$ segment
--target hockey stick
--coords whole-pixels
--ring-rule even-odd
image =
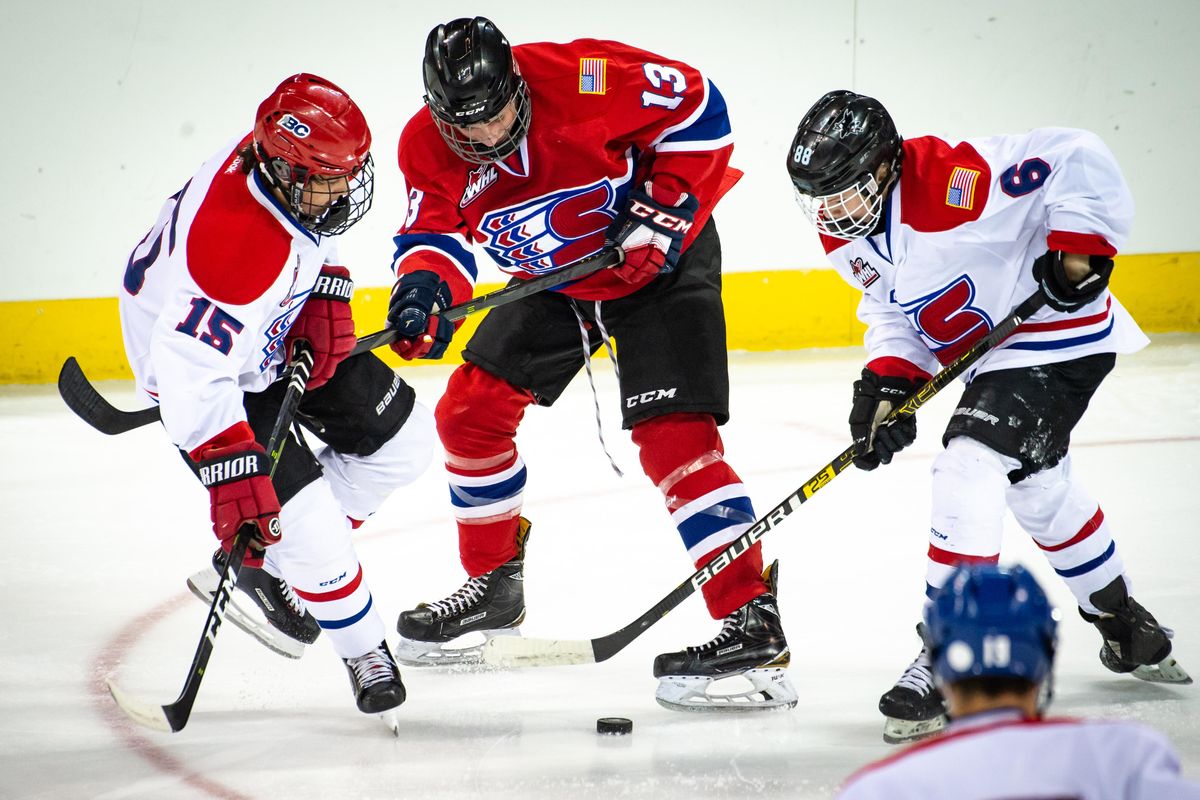
[[[472,314],[510,303],[588,276],[623,263],[624,253],[620,247],[614,245],[568,266],[561,270],[533,279],[521,281],[445,309],[437,313],[440,317],[456,322]],[[386,328],[378,332],[361,337],[352,351],[353,356],[393,342],[400,337],[394,328]]]
[[[75,414],[97,430],[107,435],[116,435],[159,421],[161,417],[157,406],[134,411],[125,411],[112,406],[91,384],[74,357],[67,357],[58,377],[58,389],[64,401]],[[445,309],[438,314],[453,322],[479,312],[500,306],[622,264],[625,256],[619,247],[613,247],[581,260],[557,272],[517,283]],[[358,355],[393,342],[399,337],[394,328],[386,328],[358,339],[350,355]]]
[[[616,654],[723,570],[851,464],[856,454],[856,445],[851,445],[769,512],[713,559],[630,624],[608,635],[588,640],[560,640],[507,636],[491,638],[484,645],[483,660],[490,665],[504,667],[566,665],[602,662]],[[903,404],[892,411],[884,422],[911,416],[941,390],[1009,336],[1020,324],[1043,306],[1046,298],[1039,292],[1026,299],[988,334],[934,376]]]
[[[216,591],[192,662],[181,693],[173,703],[161,706],[136,698],[122,690],[110,679],[105,679],[109,690],[119,708],[131,718],[143,725],[164,732],[178,732],[187,724],[215,644],[215,638],[225,616],[225,612],[243,565],[243,559],[251,541],[254,525],[246,524],[237,534],[226,562],[224,572]],[[286,434],[303,395],[312,370],[313,356],[311,349],[299,342],[295,348],[295,356],[289,367],[290,379],[267,446],[273,476],[286,440]]]
[[[78,416],[94,428],[107,435],[117,435],[156,422],[160,419],[160,412],[157,406],[134,411],[125,411],[112,406],[95,388],[86,377],[75,357],[71,356],[65,360],[58,377],[57,384],[60,395],[68,407]]]

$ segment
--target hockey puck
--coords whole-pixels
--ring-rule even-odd
[[[605,735],[622,735],[631,734],[633,727],[632,720],[626,718],[614,717],[598,718],[596,725],[597,733]]]

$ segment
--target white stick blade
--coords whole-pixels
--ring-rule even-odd
[[[559,640],[530,638],[519,636],[503,636],[493,638],[487,641],[483,649],[483,659],[485,663],[497,667],[529,667],[584,664],[596,662],[590,640]]]
[[[112,680],[106,679],[106,685],[118,707],[129,717],[143,726],[166,733],[171,733],[171,728],[161,705],[153,705],[137,699],[120,689]]]

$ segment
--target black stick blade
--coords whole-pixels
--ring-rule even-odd
[[[97,430],[107,435],[117,435],[159,421],[161,417],[157,406],[133,412],[124,411],[114,407],[98,393],[89,381],[74,357],[68,357],[62,366],[57,384],[60,395],[68,407],[84,421]]]

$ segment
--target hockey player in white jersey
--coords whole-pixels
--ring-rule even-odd
[[[226,553],[241,526],[252,522],[257,529],[237,584],[284,634],[311,643],[322,630],[346,665],[359,709],[368,714],[390,710],[403,702],[406,693],[351,540],[351,526],[371,515],[394,488],[414,480],[431,460],[434,440],[431,413],[416,402],[413,390],[372,353],[347,358],[356,340],[350,307],[353,285],[334,248],[335,237],[353,226],[370,207],[373,188],[370,130],[360,109],[343,90],[316,75],[298,74],[284,80],[259,107],[253,129],[229,141],[164,204],[157,221],[129,256],[119,297],[125,348],[140,390],[160,406],[163,427],[210,493],[212,526]],[[315,361],[296,419],[326,445],[313,452],[290,432],[273,476],[264,449],[287,386],[279,377],[296,341],[307,341]],[[222,468],[229,464],[250,465],[244,471]]]
[[[1080,614],[1102,633],[1101,661],[1108,669],[1155,681],[1191,682],[1171,656],[1170,632],[1129,595],[1130,582],[1101,507],[1072,476],[1069,436],[1118,355],[1144,347],[1147,338],[1107,287],[1114,257],[1128,235],[1133,213],[1131,196],[1112,154],[1093,133],[1048,127],[1023,134],[951,142],[930,136],[902,140],[885,108],[877,100],[844,90],[826,93],[802,118],[786,162],[799,204],[816,228],[836,271],[863,294],[857,314],[866,325],[867,363],[854,387],[850,429],[861,450],[855,466],[871,471],[916,439],[915,417],[881,427],[880,421],[941,366],[955,359],[1036,290],[1044,293],[1047,305],[964,375],[967,387],[942,438],[945,448],[932,467],[932,509],[926,577],[928,595],[943,585],[955,565],[997,562],[1006,507],[1029,533],[1078,600]],[[888,742],[926,736],[944,723],[942,698],[931,682],[928,652],[924,648],[896,685],[880,699]]]
[[[948,698],[952,722],[944,733],[858,771],[845,784],[837,800],[929,800],[937,797],[958,800],[1007,800],[1011,798],[1068,798],[1078,800],[1200,800],[1200,785],[1181,778],[1179,758],[1162,734],[1136,723],[1044,718],[1039,703],[1048,700],[1056,644],[1057,618],[1040,586],[1023,567],[1003,568],[987,564],[956,569],[926,611],[926,639],[935,678]]]

